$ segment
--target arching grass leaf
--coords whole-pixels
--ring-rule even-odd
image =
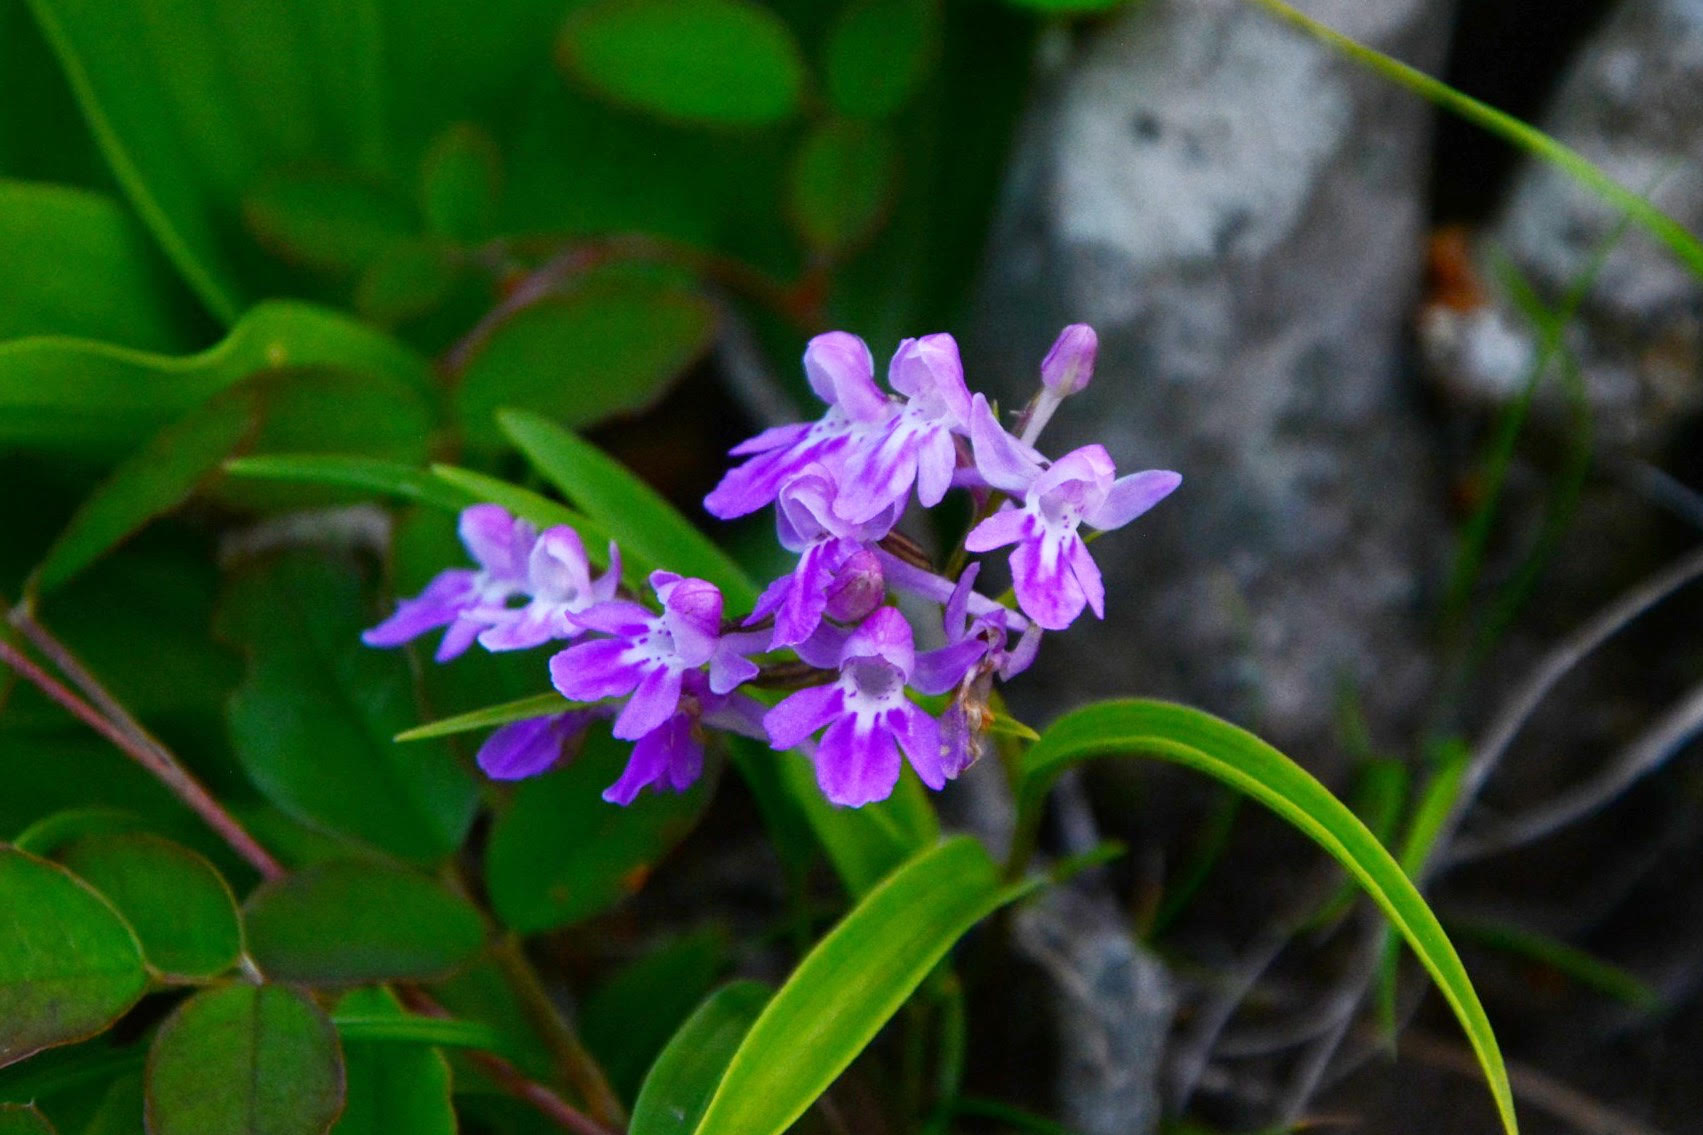
[[[757,981],[739,981],[723,986],[704,1000],[673,1036],[650,1069],[639,1092],[629,1127],[629,1135],[688,1135],[695,1130],[733,1056],[770,997],[771,988]]]

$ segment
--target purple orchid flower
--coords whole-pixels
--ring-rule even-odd
[[[879,605],[882,590],[879,563],[865,546],[885,537],[898,517],[900,505],[891,506],[882,514],[862,524],[850,524],[837,517],[832,506],[838,490],[830,470],[818,463],[806,467],[782,486],[777,503],[777,535],[782,546],[800,556],[794,571],[773,582],[762,594],[746,624],[752,625],[774,615],[776,624],[768,649],[778,649],[807,640],[833,605],[837,618],[862,618]]]
[[[448,627],[436,653],[437,662],[446,662],[462,654],[485,629],[506,620],[512,612],[508,601],[528,591],[528,562],[536,540],[535,527],[494,504],[477,504],[462,511],[458,534],[480,570],[452,569],[438,574],[418,597],[400,601],[393,615],[361,635],[367,646],[396,647],[439,627]]]
[[[1084,446],[1043,467],[1034,452],[1001,429],[982,395],[977,395],[971,421],[977,468],[991,485],[1022,499],[1022,504],[1011,504],[982,521],[966,538],[965,547],[972,552],[984,552],[1015,543],[1010,562],[1016,595],[1021,609],[1043,628],[1054,631],[1068,627],[1087,606],[1104,618],[1103,578],[1077,529],[1084,522],[1102,531],[1120,528],[1151,508],[1180,485],[1180,474],[1152,469],[1120,478],[1103,445]]]
[[[527,586],[532,599],[525,608],[508,611],[502,619],[481,633],[477,641],[490,652],[532,648],[552,640],[577,638],[582,629],[571,616],[598,603],[615,599],[622,567],[617,545],[609,543],[609,568],[598,580],[592,580],[590,563],[579,534],[569,526],[556,526],[540,534],[528,557]]]
[[[561,760],[568,742],[582,733],[591,722],[604,714],[593,710],[569,710],[562,713],[512,722],[497,729],[482,744],[476,756],[477,765],[489,777],[496,780],[524,779],[547,772]]]
[[[813,463],[831,463],[855,441],[877,437],[898,411],[874,382],[872,361],[867,346],[857,336],[837,331],[815,336],[806,347],[804,365],[811,388],[830,407],[825,415],[814,423],[796,423],[770,428],[729,451],[750,459],[729,471],[704,500],[705,509],[721,519],[731,519],[754,512],[772,502],[787,481]]]
[[[601,795],[605,801],[625,806],[631,803],[644,788],[653,786],[658,790],[686,791],[701,776],[704,762],[703,725],[759,739],[767,739],[762,726],[763,705],[743,694],[716,694],[701,671],[690,670],[682,676],[682,692],[676,712],[637,741],[622,775]]]
[[[918,658],[910,625],[895,607],[881,607],[844,639],[839,651],[839,678],[834,682],[796,692],[768,711],[763,720],[771,745],[778,750],[797,747],[818,730],[827,727],[815,751],[818,783],[831,803],[854,807],[887,798],[898,781],[901,749],[923,782],[933,789],[942,789],[948,776],[942,765],[938,721],[906,698],[905,687],[910,684],[928,694],[945,692],[938,679],[951,667]]]
[[[938,504],[951,486],[959,452],[953,434],[968,435],[971,403],[956,342],[950,334],[940,333],[901,342],[888,368],[889,385],[907,399],[877,443],[849,454],[834,510],[847,520],[864,523],[896,505],[901,507],[915,484],[919,502],[927,508]]]

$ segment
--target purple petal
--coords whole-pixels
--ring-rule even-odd
[[[432,630],[452,623],[476,600],[475,573],[464,569],[454,569],[438,574],[418,597],[401,601],[393,614],[378,625],[362,633],[362,640],[367,646],[390,647],[398,646]]]
[[[635,638],[652,628],[658,621],[655,615],[646,608],[634,602],[626,600],[613,600],[597,604],[575,614],[575,621],[586,629],[627,638]]]
[[[890,405],[874,381],[872,356],[862,338],[843,331],[833,331],[814,337],[807,346],[804,356],[806,376],[812,388],[823,401],[838,406],[853,419],[864,421],[876,420],[890,412]]]
[[[563,696],[575,701],[596,701],[629,693],[639,684],[643,676],[642,668],[626,659],[630,644],[619,640],[600,640],[578,645],[559,652],[551,658],[549,666],[552,683]]]
[[[969,601],[981,568],[980,563],[971,563],[964,568],[944,608],[943,619],[943,629],[949,640],[957,640],[966,633],[967,626]]]
[[[998,423],[984,395],[979,393],[974,396],[970,418],[970,430],[976,467],[991,486],[1018,496],[1024,495],[1043,469],[1039,454],[1013,437]]]
[[[933,507],[943,499],[950,488],[957,461],[957,449],[950,433],[944,429],[935,429],[922,439],[916,455],[916,485],[918,500],[924,507]]]
[[[1176,489],[1182,481],[1180,474],[1164,470],[1147,470],[1117,479],[1111,486],[1103,503],[1085,519],[1094,529],[1109,530],[1120,528],[1146,512]]]
[[[1040,370],[1042,383],[1046,387],[1062,397],[1079,392],[1089,384],[1094,370],[1098,345],[1096,333],[1088,324],[1073,324],[1064,328],[1043,360]]]
[[[691,717],[677,713],[636,741],[628,763],[620,778],[601,794],[606,801],[626,806],[647,786],[666,787],[682,792],[696,781],[702,770],[703,749],[693,732]]]
[[[612,732],[617,739],[637,740],[658,727],[678,710],[682,684],[681,673],[665,665],[653,664],[645,672],[635,691],[616,719]]]
[[[495,504],[478,504],[463,510],[459,520],[459,533],[462,541],[475,560],[493,576],[502,580],[525,581],[529,556],[536,535],[532,525],[511,515],[508,511]]]
[[[1032,516],[1026,510],[1008,505],[979,523],[965,538],[965,546],[968,551],[980,553],[992,550],[1006,545],[1031,539],[1031,534],[1036,526]]]
[[[795,692],[769,710],[763,717],[763,726],[774,749],[783,750],[796,747],[809,736],[841,715],[844,707],[844,692],[837,683],[812,687]]]
[[[793,575],[789,573],[778,578],[770,583],[760,595],[751,613],[743,622],[743,626],[751,626],[762,621],[779,609],[793,585]]]
[[[1020,635],[1016,646],[1007,653],[999,668],[999,675],[1002,680],[1009,680],[1028,669],[1037,655],[1043,631],[1039,623],[1032,623]]]
[[[558,604],[535,601],[507,618],[491,625],[478,635],[478,643],[488,651],[496,652],[529,649],[555,639],[573,637],[574,630],[568,627]]]
[[[826,731],[818,746],[815,757],[819,785],[830,802],[842,806],[857,807],[887,798],[897,782],[900,769],[900,755],[892,733],[867,719],[843,716]]]
[[[897,608],[889,606],[880,608],[872,614],[855,630],[842,648],[841,662],[856,659],[878,658],[892,665],[907,679],[915,663],[914,634],[909,623]]]
[[[908,495],[916,476],[919,439],[914,431],[896,429],[886,434],[875,446],[858,450],[850,459],[833,505],[833,511],[850,524],[861,524],[871,520]]]
[[[962,363],[956,342],[949,333],[937,333],[902,342],[889,365],[889,383],[893,389],[911,398],[930,418],[947,420],[955,424],[966,424],[970,414],[971,398],[964,381]]]
[[[910,686],[925,694],[943,694],[956,687],[976,664],[986,657],[992,648],[986,639],[979,635],[972,635],[950,645],[917,655],[915,664],[909,679]]]
[[[925,785],[938,791],[944,787],[947,777],[942,764],[941,739],[938,721],[915,704],[906,703],[883,715],[884,723],[900,743],[911,765]]]
[[[833,578],[831,560],[835,541],[813,544],[803,552],[791,578],[791,586],[777,617],[769,649],[774,650],[805,641],[820,623],[827,605],[827,589]]]
[[[1025,540],[1016,547],[1010,559],[1015,592],[1022,610],[1040,626],[1050,630],[1062,630],[1069,626],[1081,612],[1086,603],[1086,597],[1074,575],[1064,561],[1063,550],[1058,539],[1043,537],[1039,539]]]
[[[886,585],[880,561],[874,552],[867,548],[858,548],[845,561],[832,580],[826,598],[826,614],[845,623],[859,621],[879,607],[885,597]]]
[[[793,649],[801,660],[814,667],[826,669],[838,669],[845,644],[851,635],[847,629],[823,621],[805,642],[794,644]]]
[[[491,779],[510,780],[527,778],[545,772],[561,758],[566,741],[586,726],[592,715],[584,712],[571,711],[510,723],[499,728],[484,741],[475,758],[479,766]]]
[[[787,423],[766,429],[729,450],[730,456],[745,456],[767,452],[788,447],[802,439],[811,427],[811,422]]]
[[[591,599],[590,564],[582,541],[575,529],[561,524],[547,530],[539,536],[528,558],[527,579],[531,593],[589,605]]]
[[[1063,555],[1073,577],[1080,587],[1089,606],[1100,620],[1104,618],[1104,587],[1101,573],[1082,539],[1074,534],[1063,539]]]
[[[1037,495],[1044,495],[1072,482],[1082,482],[1103,492],[1110,488],[1115,476],[1115,467],[1108,452],[1100,444],[1090,444],[1072,451],[1056,461],[1034,481],[1032,492]]]
[[[759,674],[759,667],[744,655],[763,650],[765,645],[763,632],[725,635],[719,639],[710,661],[709,688],[716,695],[726,694]]]
[[[442,663],[448,662],[464,653],[473,643],[488,624],[484,621],[461,617],[451,624],[442,639],[434,655],[435,661]]]
[[[768,741],[768,735],[763,723],[768,707],[746,695],[736,694],[728,697],[714,697],[706,700],[701,720],[711,727],[761,741]]]
[[[981,756],[984,743],[982,735],[976,730],[964,703],[954,700],[943,713],[939,723],[941,739],[941,771],[946,778],[955,779]]]
[[[676,655],[689,666],[696,666],[708,661],[713,652],[722,621],[723,597],[715,585],[702,579],[691,578],[671,580],[656,589],[664,604],[663,623],[674,639]]]

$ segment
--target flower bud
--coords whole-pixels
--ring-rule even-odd
[[[862,620],[880,606],[885,596],[886,587],[880,562],[872,550],[864,548],[852,554],[835,576],[828,590],[826,614],[841,622],[856,622]]]
[[[1063,329],[1041,364],[1041,378],[1045,387],[1059,397],[1067,396],[1081,391],[1090,383],[1095,363],[1098,345],[1096,333],[1088,324],[1071,324]]]

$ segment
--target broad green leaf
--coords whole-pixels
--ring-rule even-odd
[[[688,1135],[695,1130],[735,1052],[769,1000],[771,989],[758,981],[739,981],[723,986],[704,1000],[674,1035],[649,1072],[637,1097],[628,1135]]]
[[[485,877],[492,907],[506,925],[522,934],[563,927],[598,914],[640,889],[658,860],[692,829],[706,808],[713,790],[713,768],[686,793],[647,791],[626,808],[602,800],[601,792],[617,780],[631,755],[632,743],[614,740],[603,727],[593,727],[580,752],[565,768],[518,784],[511,804],[496,817],[486,854]]]
[[[323,1135],[342,1110],[345,1094],[344,1070],[336,1035],[328,1018],[305,995],[282,986],[239,983],[200,992],[182,1004],[160,1028],[152,1044],[145,1075],[147,1128],[151,1135],[211,1135],[216,1132],[249,1135]]]
[[[566,524],[579,530],[585,542],[587,554],[595,566],[606,566],[607,558],[600,539],[601,529],[575,510],[529,490],[481,473],[449,465],[433,465],[430,472],[434,478],[476,501],[498,504],[540,528]]]
[[[455,1135],[457,1128],[451,1097],[450,1069],[443,1055],[434,1048],[357,1038],[343,1031],[347,1086],[345,1110],[331,1132],[336,1135]],[[385,989],[368,989],[349,992],[335,1004],[336,1017],[356,1013],[369,1018],[389,1017],[405,1022],[408,1017],[394,995]]]
[[[525,411],[514,410],[498,413],[500,428],[540,474],[620,544],[623,555],[644,564],[647,569],[662,568],[713,582],[721,589],[731,611],[748,610],[755,602],[758,591],[741,567],[643,481],[593,445],[550,420]]]
[[[327,171],[283,171],[266,175],[244,195],[242,209],[245,222],[257,241],[285,261],[324,271],[345,272],[361,269],[416,232],[419,223],[407,206],[364,178]]]
[[[451,240],[476,241],[489,237],[494,221],[501,177],[502,156],[490,134],[477,126],[466,122],[449,125],[432,143],[423,159],[421,175],[421,206],[429,231]]]
[[[8,109],[0,118],[0,174],[62,184],[106,188],[112,181],[56,59],[44,40],[24,0],[0,1],[0,105]]]
[[[395,737],[398,742],[417,741],[458,734],[565,712],[572,709],[584,708],[587,703],[574,702],[564,698],[559,693],[549,692],[439,720],[404,731]]]
[[[1159,701],[1133,700],[1101,703],[1074,711],[1057,720],[1023,758],[1018,849],[1032,847],[1044,797],[1059,772],[1092,757],[1114,754],[1151,754],[1199,770],[1252,796],[1324,848],[1355,877],[1414,950],[1459,1019],[1484,1070],[1506,1131],[1518,1130],[1506,1071],[1493,1031],[1457,953],[1436,918],[1401,867],[1349,809],[1300,766],[1250,733],[1197,710]]]
[[[391,339],[332,311],[290,301],[273,301],[254,307],[220,343],[198,354],[183,356],[154,354],[86,340],[42,336],[0,344],[0,445],[72,449],[106,454],[130,450],[219,391],[261,370],[330,366],[353,376],[372,376],[425,392],[432,380],[425,362]]]
[[[727,963],[728,945],[725,934],[715,928],[685,934],[622,968],[586,996],[577,1015],[582,1041],[604,1070],[619,1098],[631,1101],[652,1064],[672,1036],[703,999]]]
[[[1025,890],[1002,886],[996,867],[977,841],[958,836],[914,858],[876,887],[806,956],[756,1020],[734,1054],[695,1132],[699,1135],[780,1135],[818,1098],[865,1047],[965,931]]]
[[[855,0],[842,9],[828,38],[825,60],[826,91],[836,108],[845,114],[862,117],[884,117],[902,109],[926,74],[936,47],[939,0]]]
[[[0,341],[39,335],[86,337],[141,350],[169,351],[186,348],[192,341],[192,323],[186,317],[170,270],[150,244],[146,232],[120,204],[101,194],[60,186],[0,179],[0,261],[8,265],[0,280]]]
[[[603,273],[515,312],[493,331],[467,362],[454,398],[469,440],[488,447],[501,442],[494,416],[503,407],[531,410],[573,428],[588,426],[619,414],[636,412],[655,402],[664,388],[709,347],[716,323],[714,308],[704,297],[675,283],[645,276]]]
[[[442,304],[456,283],[462,267],[461,258],[457,250],[436,239],[409,239],[392,244],[367,264],[357,283],[354,298],[355,308],[365,318],[382,326],[393,326],[425,315]]]
[[[17,835],[11,842],[17,850],[49,859],[64,845],[87,836],[119,834],[135,831],[146,827],[145,821],[133,812],[111,807],[91,806],[57,811],[36,821]]]
[[[37,1108],[31,1105],[4,1103],[0,1105],[0,1135],[57,1135],[56,1129]]]
[[[366,458],[313,454],[281,454],[236,458],[224,463],[225,472],[233,477],[351,488],[431,505],[454,512],[481,501],[475,493],[458,488],[430,472],[397,463]]]
[[[881,226],[894,200],[897,168],[896,149],[889,135],[878,125],[851,120],[824,122],[805,137],[790,167],[788,181],[788,210],[791,221],[807,247],[828,257],[843,254],[864,242]]]
[[[142,1073],[139,1065],[136,1070],[125,1074],[111,1083],[87,1125],[83,1128],[82,1135],[146,1135],[143,1125],[145,1102]]]
[[[44,1048],[79,1041],[106,1028],[131,1008],[147,988],[147,976],[137,938],[107,901],[63,869],[8,846],[0,845],[0,1023],[0,1067],[23,1059]]]
[[[78,509],[33,576],[34,589],[42,594],[55,590],[148,523],[184,503],[259,426],[261,403],[259,391],[245,386],[223,393],[159,433],[115,470]]]
[[[250,956],[270,980],[311,985],[352,985],[400,979],[428,979],[446,976],[478,954],[485,940],[485,926],[476,908],[434,880],[412,870],[367,861],[347,860],[316,864],[284,878],[265,882],[248,898],[243,911]]]
[[[148,833],[134,832],[122,834],[91,835],[62,848],[55,858],[110,901],[134,930],[149,965],[170,980],[211,979],[235,967],[243,948],[234,897],[225,881],[207,860],[180,845]]]
[[[476,807],[477,787],[471,775],[439,745],[396,746],[391,738],[416,721],[409,667],[401,654],[364,647],[358,635],[376,621],[377,609],[365,599],[358,576],[350,569],[303,553],[283,556],[243,572],[231,582],[218,619],[222,634],[250,655],[245,680],[230,700],[227,716],[234,753],[262,794],[294,817],[415,861],[435,861],[459,846]]]
[[[790,31],[774,13],[749,0],[595,0],[569,15],[558,42],[558,57],[567,73],[590,90],[615,102],[673,120],[724,126],[754,126],[782,121],[797,112],[805,89],[805,67]]]

